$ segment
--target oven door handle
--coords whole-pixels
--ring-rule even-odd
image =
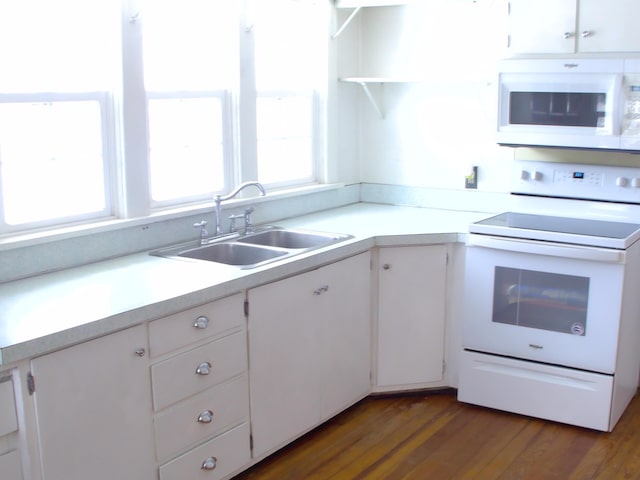
[[[488,236],[489,235],[468,234],[467,239],[467,245],[471,246],[489,248],[497,250],[509,251],[537,255],[543,255],[582,260],[610,263],[624,264],[626,259],[626,254],[624,250],[620,250],[594,247],[588,247],[576,245],[568,245],[541,241]]]

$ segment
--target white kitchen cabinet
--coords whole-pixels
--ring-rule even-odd
[[[248,367],[245,309],[245,293],[240,293],[194,308],[149,322],[149,339],[152,361],[151,369],[154,437],[160,480],[203,478],[214,480],[225,478],[250,463]]]
[[[31,365],[35,388],[34,394],[43,480],[107,480],[120,479],[153,480],[157,479],[153,448],[151,391],[148,370],[146,326],[141,325],[33,359]]]
[[[364,397],[370,392],[370,253],[367,252],[318,269],[249,290],[249,352],[253,456],[257,458],[271,452]]]
[[[17,435],[19,427],[12,373],[10,370],[5,372],[0,372],[0,479],[5,480],[23,480],[20,451],[18,448]]]
[[[377,262],[377,278],[378,282],[376,343],[377,347],[376,383],[377,391],[421,388],[443,380],[443,370],[445,335],[445,315],[447,272],[447,245],[442,245],[379,248]]]
[[[637,19],[640,14],[640,3],[634,0],[610,0],[606,2],[599,0],[509,0],[509,52],[513,54],[539,53],[558,54],[608,52],[640,52],[640,30],[637,26]]]

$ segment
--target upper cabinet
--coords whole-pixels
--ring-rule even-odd
[[[509,0],[509,45],[508,50],[510,54],[562,54],[583,53],[640,52],[640,30],[637,26],[637,19],[640,14],[640,2],[633,0],[610,0],[606,2],[599,0]]]

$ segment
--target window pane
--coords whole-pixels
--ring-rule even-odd
[[[238,2],[227,0],[198,0],[164,1],[148,0],[143,13],[143,45],[145,86],[149,97],[148,110],[150,145],[150,181],[152,201],[157,205],[177,204],[212,198],[213,192],[225,190],[225,137],[226,115],[223,101],[226,93],[232,89],[237,70]]]
[[[164,201],[179,198],[196,198],[208,196],[223,188],[224,174],[222,127],[222,110],[220,98],[194,98],[192,99],[171,99],[149,100],[150,160],[151,189],[153,201]]]
[[[100,103],[96,101],[71,101],[65,102],[0,104],[0,155],[2,162],[2,190],[6,223],[14,225],[103,211],[105,207],[105,185],[102,148]]]
[[[115,55],[119,54],[120,3],[112,0],[21,0],[0,2],[0,63],[2,70],[0,77],[0,92],[71,92],[108,90],[120,71],[115,67]]]
[[[210,90],[227,89],[232,83],[235,76],[238,54],[237,45],[238,27],[237,0],[191,0],[167,1],[147,0],[143,13],[143,28],[145,83],[148,91]]]
[[[311,136],[313,124],[312,117],[313,113],[311,97],[306,96],[259,98],[257,102],[257,127],[260,134],[258,140],[258,176],[260,181],[266,183],[276,183],[292,179],[302,179],[311,177],[313,173],[312,162],[313,145]]]
[[[315,150],[314,143],[317,113],[315,109],[315,102],[325,66],[327,33],[326,22],[321,21],[326,12],[326,2],[311,0],[276,0],[268,2],[257,0],[253,2],[255,21],[255,64],[257,96],[257,150],[258,180],[265,183],[295,183],[314,181]]]

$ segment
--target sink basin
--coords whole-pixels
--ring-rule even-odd
[[[263,231],[239,238],[237,242],[248,244],[264,245],[289,249],[301,249],[316,248],[334,243],[341,240],[349,238],[349,236],[337,234],[287,229],[274,229]]]
[[[338,234],[272,227],[267,227],[245,236],[234,235],[213,239],[208,245],[199,245],[193,242],[150,252],[151,255],[172,258],[200,260],[235,266],[244,269],[255,268],[270,262],[286,258],[352,238],[353,236]]]
[[[223,242],[184,250],[162,252],[162,256],[174,256],[209,261],[231,265],[245,267],[254,267],[264,262],[269,261],[287,255],[288,251],[263,248],[258,246],[246,245],[234,242]]]

